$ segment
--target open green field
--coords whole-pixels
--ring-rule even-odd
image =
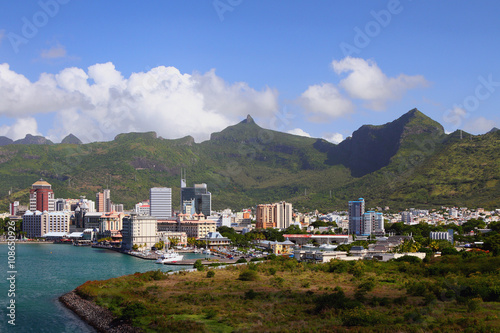
[[[111,310],[116,317],[127,320],[147,332],[376,332],[500,332],[500,258],[483,254],[467,258],[460,255],[453,255],[422,261],[407,257],[386,263],[373,261],[334,261],[324,264],[299,263],[293,259],[279,257],[263,262],[191,273],[182,272],[168,276],[158,271],[131,275],[104,281],[89,281],[76,289],[77,294]]]

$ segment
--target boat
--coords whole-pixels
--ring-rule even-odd
[[[334,249],[338,247],[336,245],[328,244],[324,244],[322,245],[318,248],[323,249]]]
[[[306,244],[304,245],[303,246],[303,247],[308,248],[314,248],[315,246],[311,244]]]
[[[161,254],[159,258],[154,262],[158,264],[175,263],[182,260],[183,259],[183,255],[181,255],[178,253],[174,251],[168,251],[166,252]]]
[[[209,249],[205,249],[201,252],[204,254],[211,254],[211,250]]]

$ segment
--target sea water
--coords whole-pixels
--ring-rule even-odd
[[[8,264],[8,251],[7,244],[0,244],[0,332],[96,332],[93,328],[87,325],[71,311],[67,309],[58,301],[58,297],[74,289],[88,280],[101,280],[141,272],[160,269],[165,272],[171,270],[180,270],[191,266],[161,265],[155,264],[153,260],[145,260],[108,250],[88,247],[77,247],[65,244],[55,244],[17,243],[15,254],[15,296],[8,294],[12,284],[7,279],[13,274],[8,274],[10,270]],[[6,315],[11,311],[7,308],[11,299],[15,299],[15,326],[9,324],[10,318]],[[184,259],[204,258],[206,255],[186,253]]]

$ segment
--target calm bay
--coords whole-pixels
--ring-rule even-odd
[[[6,244],[0,244],[0,256],[1,270],[0,295],[1,305],[0,332],[96,332],[93,328],[87,325],[69,310],[59,303],[58,297],[89,280],[101,280],[135,273],[159,269],[166,271],[183,269],[187,266],[159,265],[149,260],[145,260],[107,250],[58,244],[31,244],[17,243],[16,251],[15,297],[8,297],[9,286],[8,275],[8,249]],[[7,315],[8,311],[7,306],[11,298],[15,299],[16,310],[15,327],[9,324]],[[184,258],[203,258],[204,255],[187,253]]]

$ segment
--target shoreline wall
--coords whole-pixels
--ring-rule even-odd
[[[132,327],[129,323],[116,319],[109,310],[101,307],[91,301],[86,300],[77,295],[74,290],[59,297],[60,302],[75,313],[84,321],[93,327],[99,332],[108,333],[129,333],[143,332],[140,329]]]

